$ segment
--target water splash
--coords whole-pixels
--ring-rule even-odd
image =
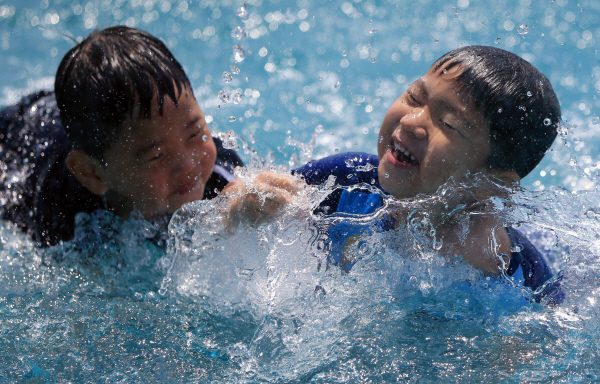
[[[286,145],[294,146],[300,149],[300,159],[304,164],[312,160],[312,156],[314,148],[316,144],[316,140],[319,134],[323,132],[323,125],[317,125],[314,132],[311,136],[310,142],[304,143],[300,142],[288,136],[285,141]]]
[[[246,56],[244,49],[239,45],[234,45],[233,47],[234,61],[237,63],[243,62]]]

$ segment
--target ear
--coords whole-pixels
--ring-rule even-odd
[[[99,195],[105,194],[109,190],[109,186],[107,182],[106,171],[99,160],[89,155],[81,150],[73,150],[67,155],[66,164],[69,170],[81,184],[94,194]]]

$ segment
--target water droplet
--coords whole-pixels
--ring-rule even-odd
[[[230,100],[231,102],[231,96],[229,96],[229,92],[225,91],[219,91],[217,94],[221,100],[223,100],[224,103],[229,103]]]
[[[230,67],[231,73],[235,75],[239,75],[240,73],[240,69],[235,65],[231,65]]]
[[[530,97],[532,96],[532,92],[531,91],[527,91],[527,96]]]
[[[233,48],[234,57],[234,61],[237,63],[242,62],[245,58],[245,52],[241,46],[239,45],[234,45]]]
[[[510,12],[506,12],[505,16],[508,17],[510,17]]]
[[[544,125],[548,126],[551,125],[551,120],[549,118],[545,118],[543,122],[544,124]]]
[[[207,135],[203,135],[202,138],[203,141],[207,141],[208,140],[208,136]]]
[[[435,39],[434,41],[435,43],[439,43],[439,39]]]
[[[334,150],[334,154],[335,152],[336,154],[340,152],[339,148],[335,148]]]
[[[600,119],[597,115],[593,115],[592,120],[592,124],[595,125],[599,125],[600,123]]]
[[[339,81],[337,81],[334,86],[335,89],[339,89],[341,87],[342,83]]]
[[[244,3],[238,8],[237,12],[237,16],[239,16],[243,22],[246,22],[248,19],[249,15],[247,5],[248,4]]]
[[[494,44],[498,44],[501,40],[501,38],[499,37],[497,37],[494,42],[496,43]]]
[[[522,251],[523,247],[519,245],[515,245],[517,246],[511,247],[511,252],[517,253]]]
[[[218,92],[218,96],[224,103],[228,103],[230,100],[230,95],[227,91],[221,90],[219,91]]]
[[[385,174],[385,178],[389,178],[390,174],[389,176],[389,172],[386,172]]]
[[[503,108],[498,108],[498,113],[502,113],[503,112]]]
[[[347,51],[343,51],[342,53],[342,57],[343,55],[344,57],[347,56],[348,52],[347,54]]]
[[[383,142],[384,138],[385,137],[381,136],[379,138],[379,143]]]
[[[524,24],[521,24],[517,29],[517,33],[521,35],[524,35],[528,33],[529,31],[528,25]]]
[[[378,32],[378,30],[376,29],[372,29],[368,32],[371,34],[374,34]]]
[[[237,142],[237,137],[233,130],[229,130],[227,133],[223,134],[219,134],[219,138],[221,139],[223,148],[228,149],[230,149],[239,150],[239,146]],[[233,116],[229,119],[233,118],[234,120],[236,119]]]
[[[232,76],[229,72],[225,71],[224,71],[222,75],[223,82],[228,83],[229,83],[233,80]]]
[[[371,62],[374,63],[376,62],[376,59],[375,58],[371,58]]]
[[[234,103],[235,104],[239,104],[241,102],[241,98],[242,96],[239,92],[235,92],[232,99]]]
[[[311,102],[311,100],[306,100],[306,104],[310,104]]]
[[[239,41],[244,40],[247,36],[246,32],[245,31],[242,27],[238,26],[231,31],[231,36],[235,39]]]

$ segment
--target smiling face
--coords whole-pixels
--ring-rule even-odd
[[[461,73],[460,65],[445,71],[446,65],[436,70],[432,67],[425,75],[413,83],[405,93],[401,95],[389,109],[381,126],[378,145],[379,165],[378,171],[380,183],[385,191],[397,198],[409,198],[419,194],[432,194],[451,177],[460,178],[468,173],[490,172],[487,162],[490,154],[490,134],[489,127],[482,115],[472,104],[468,96],[460,93],[454,79]]]
[[[184,90],[179,97],[177,106],[168,96],[164,100],[163,115],[159,114],[157,98],[153,100],[151,118],[138,120],[124,126],[117,141],[104,153],[104,183],[108,190],[106,196],[111,209],[121,216],[126,216],[134,209],[138,209],[147,218],[164,213],[173,213],[185,203],[203,198],[205,186],[213,170],[216,156],[216,149],[202,111],[189,90]]]

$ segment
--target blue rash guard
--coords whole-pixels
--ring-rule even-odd
[[[53,92],[41,91],[24,97],[18,104],[0,110],[0,198],[2,219],[13,223],[27,232],[43,246],[53,245],[62,240],[69,240],[74,236],[75,215],[80,212],[90,213],[105,206],[101,197],[90,192],[70,173],[66,166],[66,157],[72,148],[72,144],[63,128]],[[214,138],[217,154],[214,170],[205,187],[204,199],[214,198],[233,178],[233,168],[244,164],[234,151],[223,148],[220,139]]]
[[[545,285],[554,275],[545,258],[522,233],[511,227],[507,227],[513,250],[518,248],[512,255],[506,274],[518,283],[534,291],[533,300],[537,302],[544,300],[552,304],[560,304],[564,298],[564,294],[560,289],[560,283],[558,279]],[[361,153],[347,153],[330,156],[297,169],[292,173],[301,175],[308,184],[322,184],[331,175],[335,176],[338,185],[347,186],[366,182],[380,189],[377,170],[378,160],[377,156]],[[316,208],[315,212],[329,215],[334,214],[341,217],[373,214],[385,204],[383,194],[371,190],[366,186],[352,189],[340,188],[336,189]],[[329,232],[332,243],[330,257],[333,264],[340,265],[347,273],[358,260],[347,260],[343,257],[342,250],[349,238],[356,235],[367,236],[375,231],[381,231],[393,228],[393,222],[388,219],[376,219],[369,225],[344,222],[333,225]]]

